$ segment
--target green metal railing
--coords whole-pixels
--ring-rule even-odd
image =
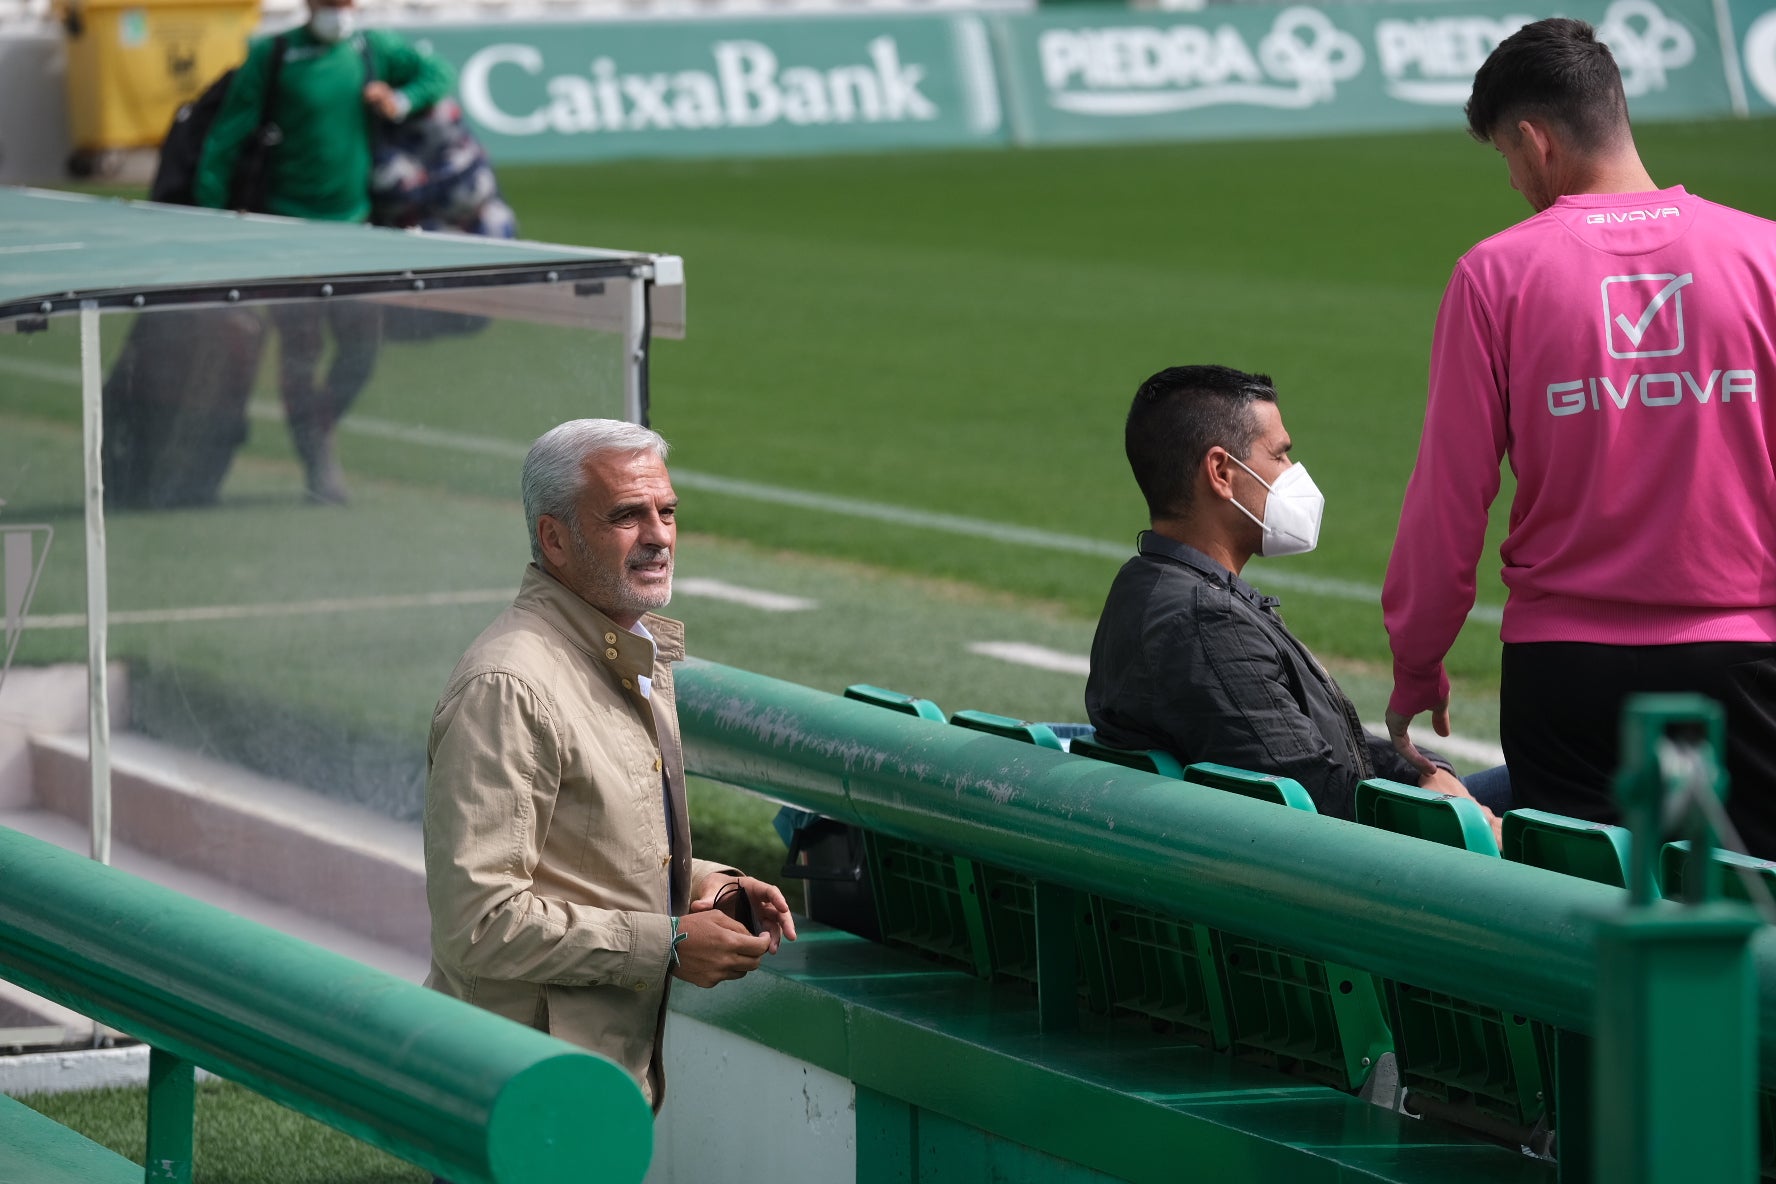
[[[652,1114],[635,1082],[618,1065],[539,1032],[0,826],[0,976],[151,1045],[147,1180],[188,1184],[191,1178],[194,1067],[205,1068],[415,1164],[464,1184],[539,1184],[642,1180],[652,1152]]]
[[[1596,940],[1601,918],[1627,903],[1621,889],[1244,798],[887,711],[751,673],[708,663],[689,663],[677,677],[687,767],[700,775],[740,786],[882,835],[957,853],[1030,876],[1038,883],[1134,903],[1525,1016],[1577,1033],[1593,1032],[1600,971]],[[1766,1079],[1776,1079],[1776,933],[1765,928],[1750,940],[1757,979],[1758,1061]],[[1050,981],[1037,983],[1045,1015],[1056,1017],[1078,999],[1072,967],[1064,964]],[[1070,922],[1060,918],[1044,925],[1042,895],[1036,898],[1038,932],[1063,932]]]
[[[1596,1003],[1591,1117],[1597,1137],[1583,1140],[1596,1148],[1590,1175],[1613,1184],[1751,1180],[1758,1176],[1757,1059],[1745,1036],[1758,1024],[1756,989],[1748,947],[1754,935],[1768,929],[1745,903],[1712,899],[1707,868],[1712,840],[1729,827],[1720,803],[1727,780],[1720,760],[1725,749],[1724,711],[1700,696],[1641,696],[1630,701],[1623,723],[1616,791],[1633,834],[1628,882],[1630,902],[1602,919],[1597,944],[1600,983]],[[1699,889],[1685,906],[1658,908],[1656,884],[1657,841],[1671,821],[1690,829],[1690,879]],[[1762,1028],[1767,1046],[1772,1031],[1766,1008]]]

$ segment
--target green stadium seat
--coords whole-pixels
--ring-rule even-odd
[[[965,710],[952,715],[949,722],[955,726],[1032,744],[1057,751],[1065,751],[1064,746],[1051,729],[1045,725],[979,711]]]
[[[1423,839],[1485,855],[1497,856],[1499,851],[1484,809],[1471,799],[1381,779],[1370,779],[1361,783],[1356,793],[1355,820],[1360,824]]]
[[[1711,852],[1715,872],[1714,896],[1751,903],[1754,898],[1744,878],[1748,875],[1760,880],[1776,896],[1776,862],[1718,849]],[[1685,901],[1700,897],[1687,884],[1690,844],[1688,840],[1666,843],[1661,852],[1659,871],[1661,891],[1666,898]]]
[[[1213,763],[1192,763],[1184,772],[1185,779],[1195,783],[1288,807],[1317,813],[1317,809],[1304,787],[1291,778],[1253,772]]]
[[[1161,750],[1133,750],[1117,749],[1088,737],[1081,737],[1073,740],[1069,749],[1073,754],[1162,776],[1178,779],[1184,779],[1184,768],[1176,758]]]
[[[1590,822],[1537,810],[1521,809],[1508,812],[1503,819],[1503,857],[1508,860],[1556,871],[1615,887],[1627,888],[1632,834],[1623,827]]]
[[[912,697],[901,693],[867,684],[854,684],[845,688],[843,697],[937,722],[945,722],[946,717],[942,710],[930,700]]]
[[[1376,1061],[1392,1050],[1393,1040],[1386,1018],[1380,983],[1368,973],[1296,954],[1280,947],[1218,930],[1212,934],[1226,984],[1232,1045],[1236,1053],[1352,1092],[1363,1088]],[[1184,769],[1188,782],[1313,814],[1318,812],[1306,791],[1296,780],[1202,761]]]
[[[1550,1096],[1542,1033],[1525,1019],[1473,1001],[1392,980],[1386,985],[1401,1081],[1412,1110],[1529,1144],[1545,1136],[1538,1128],[1548,1111],[1544,1098]],[[1356,822],[1496,858],[1500,851],[1483,809],[1470,799],[1380,779],[1370,779],[1359,785],[1355,806]]]
[[[785,807],[773,822],[790,850],[781,875],[806,881],[806,906],[809,917],[870,938],[917,950],[936,961],[981,973],[987,953],[970,863],[958,876],[958,859],[945,852],[855,829],[839,822]],[[942,709],[931,701],[868,684],[854,684],[843,691],[844,698],[938,723],[946,721]]]
[[[1092,904],[1110,1009],[1141,1016],[1190,1034],[1216,1049],[1229,1048],[1231,1037],[1216,934],[1205,925],[1105,898],[1093,898]],[[1184,765],[1164,750],[1121,750],[1086,736],[1071,741],[1070,750],[1076,756],[1179,780],[1184,778]]]
[[[918,950],[936,960],[970,970],[981,977],[1030,982],[1036,981],[1036,883],[1031,877],[884,835],[867,833],[865,843],[881,932],[886,941]],[[954,725],[1058,751],[1065,748],[1049,727],[980,711],[961,711],[949,720]],[[942,711],[934,702],[867,684],[847,686],[844,697],[935,722],[946,722]],[[1102,997],[1098,959],[1082,958],[1088,996]],[[1088,902],[1082,902],[1084,937],[1095,944]]]

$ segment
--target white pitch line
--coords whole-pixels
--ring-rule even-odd
[[[325,598],[306,601],[204,606],[150,610],[120,610],[108,614],[111,626],[143,624],[200,623],[370,611],[506,603],[512,599],[513,589],[498,589],[350,598]],[[86,627],[86,614],[80,613],[26,617],[24,622],[27,629],[65,629]]]
[[[392,610],[504,604],[511,602],[515,590],[505,588],[349,598],[324,598],[306,601],[204,606],[150,610],[119,610],[108,615],[111,626],[218,622]],[[813,601],[740,587],[719,580],[688,578],[675,580],[674,591],[693,597],[724,600],[771,612],[798,611],[816,607]],[[25,616],[23,624],[26,629],[45,630],[85,628],[85,613]]]
[[[680,488],[1032,548],[1114,559],[1129,558],[1133,545],[989,520],[779,486],[674,467],[671,478]],[[526,455],[529,444],[351,415],[339,424],[344,433],[455,451],[517,459]],[[1305,574],[1262,564],[1262,571],[1249,572],[1262,586],[1378,605],[1381,587],[1363,582]],[[78,382],[78,370],[0,357],[0,369],[30,376]],[[1500,607],[1476,604],[1468,614],[1470,620],[1495,626],[1503,620]],[[283,415],[275,403],[254,403],[249,410],[254,419],[277,420]]]
[[[38,359],[11,357],[0,357],[0,370],[25,377],[77,386],[81,380],[78,368],[59,363],[43,361]]]
[[[675,578],[673,585],[674,592],[696,597],[726,601],[768,612],[793,612],[810,610],[818,606],[816,601],[806,598],[741,587],[718,579],[694,577]]]
[[[1051,671],[1082,676],[1089,674],[1090,662],[1088,657],[1067,653],[1028,643],[1016,642],[973,642],[966,647],[970,652],[1010,663]]]
[[[528,454],[529,444],[473,435],[416,425],[406,425],[364,416],[350,416],[339,425],[339,430],[348,434],[393,441],[410,445],[521,460]],[[270,422],[282,422],[285,413],[277,402],[255,401],[249,404],[248,411],[252,419]]]

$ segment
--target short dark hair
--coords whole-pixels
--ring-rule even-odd
[[[1277,396],[1271,376],[1245,372],[1218,364],[1169,367],[1144,381],[1136,392],[1125,426],[1125,452],[1153,519],[1183,514],[1191,504],[1195,471],[1210,449],[1218,444],[1243,461],[1257,442],[1261,430],[1251,405],[1259,401],[1275,403]]]
[[[1529,118],[1539,118],[1559,127],[1581,151],[1593,151],[1607,146],[1628,128],[1628,110],[1620,72],[1609,47],[1597,39],[1592,25],[1572,18],[1551,18],[1527,24],[1498,45],[1479,69],[1465,110],[1470,134],[1480,142],[1490,142],[1494,134]]]

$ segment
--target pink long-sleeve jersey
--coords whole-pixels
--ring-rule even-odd
[[[1577,641],[1619,645],[1776,640],[1776,468],[1776,224],[1699,198],[1678,187],[1654,192],[1560,197],[1551,208],[1477,245],[1457,263],[1435,325],[1424,430],[1384,587],[1383,610],[1394,658],[1393,710],[1410,715],[1433,707],[1449,693],[1442,662],[1475,600],[1475,573],[1504,455],[1519,483],[1500,553],[1508,596],[1500,635],[1505,642]]]

